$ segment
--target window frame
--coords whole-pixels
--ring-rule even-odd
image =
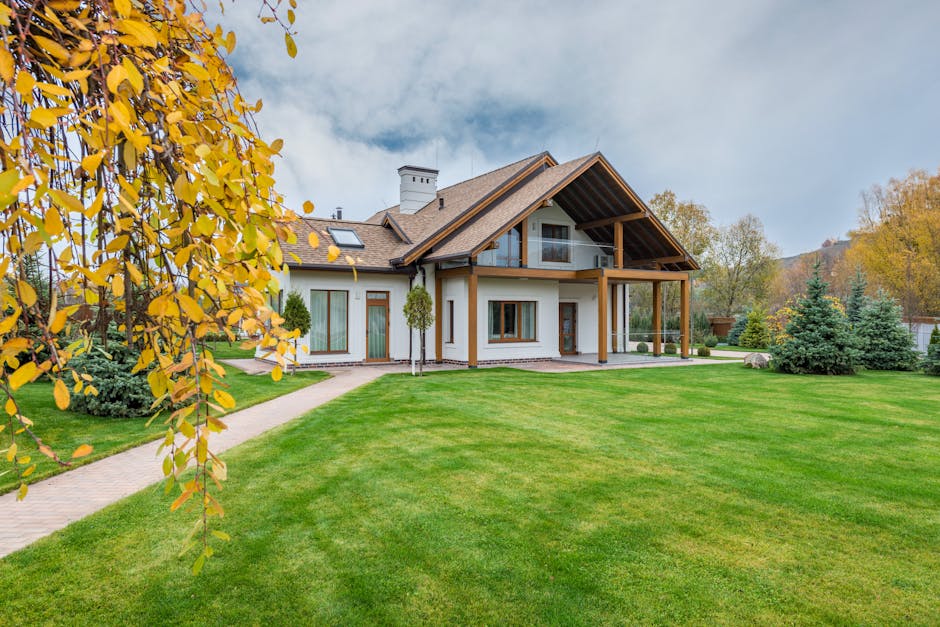
[[[309,292],[324,292],[327,294],[326,307],[327,316],[326,325],[326,340],[327,350],[314,351],[310,345],[312,344],[313,325],[311,323],[308,340],[308,354],[313,355],[340,354],[349,354],[349,290],[325,289],[320,289],[312,288]],[[345,316],[345,348],[335,350],[331,349],[332,328],[332,295],[335,293],[343,293],[346,299]]]
[[[549,263],[571,263],[571,238],[569,225],[550,223],[542,223],[540,228],[541,240],[541,261]],[[556,258],[553,253],[557,250],[564,250],[564,258]],[[565,237],[560,237],[556,236],[556,230],[559,231],[563,230]],[[551,235],[546,238],[546,228],[551,230]],[[551,253],[550,257],[545,256],[547,251]],[[560,244],[563,240],[564,244]]]
[[[488,343],[530,343],[538,341],[538,329],[537,316],[538,302],[527,300],[490,300],[487,304],[487,313],[488,317],[487,334]],[[505,311],[506,305],[513,305],[516,309],[516,320],[515,320],[518,337],[506,337],[504,325],[505,319]],[[532,304],[532,337],[522,337],[523,323],[522,325],[523,307],[524,304]],[[499,303],[499,316],[500,336],[496,338],[490,337],[490,330],[492,327],[492,322],[489,318],[492,314],[492,303]]]
[[[454,335],[454,300],[447,300],[445,304],[446,306],[446,317],[447,327],[444,335],[445,339],[445,343],[451,344],[455,344]]]
[[[327,230],[335,245],[340,248],[347,248],[364,249],[365,246],[357,231],[353,228],[343,227],[328,227]],[[356,239],[358,243],[341,243],[337,238],[337,234],[340,234],[340,238],[350,233]]]

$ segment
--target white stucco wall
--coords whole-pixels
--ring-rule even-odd
[[[594,241],[583,232],[575,229],[575,222],[556,201],[552,207],[544,207],[536,211],[529,217],[528,224],[528,267],[572,270],[585,269],[595,267],[595,255],[602,255],[603,251]],[[543,262],[541,258],[542,247],[541,242],[542,224],[565,225],[569,227],[569,233],[571,240],[570,263]]]
[[[477,315],[478,361],[517,359],[549,358],[558,356],[558,296],[559,282],[553,281],[480,278],[478,282],[478,317]],[[499,343],[488,341],[489,301],[503,301],[501,300],[536,301],[536,341]]]

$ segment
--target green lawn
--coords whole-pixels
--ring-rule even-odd
[[[86,442],[94,447],[94,452],[89,456],[76,461],[73,468],[99,459],[162,436],[166,429],[161,418],[156,418],[148,429],[145,424],[149,418],[118,419],[97,417],[71,411],[60,411],[55,405],[52,394],[52,385],[46,382],[37,382],[26,386],[16,393],[25,416],[33,420],[37,434],[66,460],[77,446]],[[235,411],[282,395],[326,378],[327,374],[317,371],[301,371],[293,376],[285,376],[278,382],[273,382],[269,376],[249,375],[226,365],[226,380],[238,404]],[[29,484],[68,470],[38,452],[30,439],[24,434],[16,439],[21,452],[31,451],[31,457],[37,464],[37,469],[28,479]],[[220,343],[213,351],[217,359],[252,356],[253,351],[245,351]],[[21,482],[11,470],[0,476],[0,494],[14,490]],[[4,460],[0,471],[5,471],[10,467]],[[0,447],[5,448],[9,443],[7,439]],[[6,438],[8,433],[2,433],[0,438]]]
[[[221,526],[234,537],[196,579],[188,574],[193,556],[177,556],[192,516],[171,515],[161,489],[148,489],[0,562],[0,608],[12,623],[252,624],[597,623],[934,623],[940,615],[940,391],[937,379],[916,374],[869,373],[839,378],[787,376],[728,363],[705,366],[548,374],[501,370],[438,372],[419,378],[390,375],[228,453],[230,481],[223,495],[228,513]]]

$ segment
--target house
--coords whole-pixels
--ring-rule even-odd
[[[627,350],[629,283],[652,282],[655,302],[661,302],[663,281],[681,284],[681,356],[689,357],[690,272],[699,267],[600,152],[560,164],[546,151],[446,188],[437,189],[438,170],[411,166],[400,167],[400,203],[362,221],[304,217],[295,228],[298,244],[282,244],[289,271],[280,277],[282,294],[294,289],[303,296],[312,314],[312,328],[305,342],[310,351],[298,358],[303,365],[321,366],[409,360],[419,348],[401,313],[408,291],[416,282],[426,286],[435,303],[435,324],[426,334],[428,360],[469,365],[555,359],[564,354],[596,355],[597,363],[606,363],[610,353]],[[327,260],[327,248],[331,243],[356,260],[357,280],[348,266]],[[314,250],[306,244],[310,230],[317,232],[321,245]],[[663,347],[656,335],[652,349],[658,355]],[[661,315],[654,316],[654,328],[661,329]]]

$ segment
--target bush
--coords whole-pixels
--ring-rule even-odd
[[[910,332],[903,325],[900,305],[880,291],[876,299],[867,302],[857,316],[854,326],[860,349],[860,363],[868,369],[877,370],[913,370],[917,362],[917,354],[914,349],[914,341]]]
[[[858,358],[857,342],[851,331],[846,317],[826,295],[828,285],[820,279],[818,262],[812,277],[807,283],[807,293],[796,306],[794,315],[786,327],[787,340],[772,347],[773,365],[780,372],[798,374],[854,374]]]
[[[697,355],[704,357],[707,357],[711,355],[711,351],[708,345],[703,345],[697,348]]]
[[[637,344],[636,351],[638,353],[648,353],[649,349],[648,345],[644,342],[640,342]]]
[[[663,349],[664,354],[677,354],[677,347],[675,343],[671,342],[666,342]]]
[[[152,414],[151,406],[154,400],[146,376],[146,371],[130,374],[138,359],[138,353],[122,344],[109,343],[107,351],[95,346],[90,351],[70,360],[69,365],[73,367],[77,373],[86,373],[94,377],[90,384],[98,391],[97,395],[80,393],[73,395],[70,409],[97,416],[119,418],[140,417]]]
[[[746,348],[759,349],[766,348],[770,343],[770,333],[765,318],[765,312],[760,307],[756,307],[748,314],[745,328],[738,340],[739,345]]]
[[[749,310],[747,312],[737,317],[728,334],[727,339],[727,343],[730,345],[738,345],[738,341],[746,326]]]
[[[705,348],[713,348],[717,346],[718,342],[718,339],[714,334],[706,336],[704,342]]]
[[[934,376],[940,376],[940,341],[929,344],[927,353],[922,363],[922,368],[926,374]]]

